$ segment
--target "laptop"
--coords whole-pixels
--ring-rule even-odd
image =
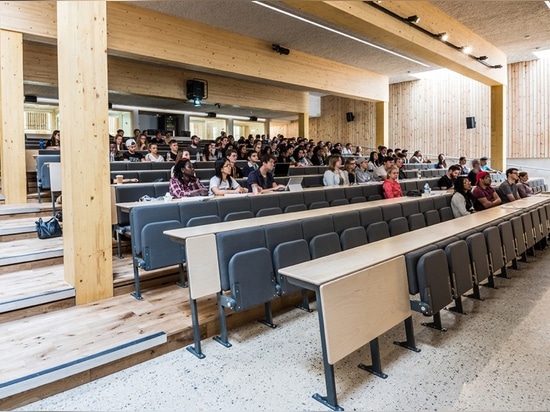
[[[290,177],[290,178],[286,186],[286,190],[289,191],[293,192],[298,191],[302,191],[303,189],[302,184],[303,178],[301,177]]]
[[[291,164],[289,163],[276,163],[275,166],[273,174],[276,177],[284,177],[288,176],[288,172]]]

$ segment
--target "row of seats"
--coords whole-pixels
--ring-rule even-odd
[[[469,291],[474,291],[468,296],[482,301],[480,285],[495,287],[494,278],[498,272],[500,277],[508,278],[508,267],[518,268],[517,261],[519,257],[526,262],[528,252],[534,254],[535,248],[544,249],[547,245],[550,228],[550,203],[524,211],[520,211],[505,219],[501,219],[473,230],[457,234],[438,244],[427,246],[409,253],[405,256],[410,295],[419,295],[419,300],[411,301],[411,307],[427,316],[433,316],[433,322],[423,324],[444,331],[441,321],[440,311],[448,305],[454,302],[454,306],[449,309],[455,312],[464,314],[462,296]]]

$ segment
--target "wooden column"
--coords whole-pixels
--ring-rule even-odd
[[[376,103],[376,146],[374,149],[381,145],[388,146],[389,138],[389,118],[388,120],[389,113],[388,102],[380,101]]]
[[[505,171],[506,167],[507,145],[506,110],[506,86],[502,85],[491,86],[491,161],[490,166],[495,169]]]
[[[299,137],[309,138],[309,113],[299,113],[298,116],[299,125],[298,126],[298,133]]]
[[[21,33],[0,30],[0,157],[2,184],[2,190],[6,204],[27,203],[25,153],[24,124],[24,100],[23,77],[23,39]]]
[[[84,304],[113,296],[112,241],[110,213],[109,168],[107,43],[106,1],[95,1],[83,2],[57,2],[58,40],[59,100],[62,141],[61,152],[63,183],[64,262],[65,279],[76,288],[76,304]]]

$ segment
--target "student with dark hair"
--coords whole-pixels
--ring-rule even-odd
[[[477,181],[476,177],[477,175],[481,170],[480,163],[479,159],[473,159],[472,162],[472,168],[469,172],[468,174],[468,178],[470,181],[472,186],[475,186]]]
[[[60,146],[60,131],[55,129],[52,133],[51,137],[46,143],[46,148],[49,149],[59,150]]]
[[[474,201],[471,191],[472,186],[470,180],[465,176],[459,176],[456,180],[454,185],[455,191],[451,199],[451,207],[453,214],[455,218],[468,215],[475,212],[473,207]]]
[[[227,159],[218,159],[215,164],[215,175],[210,179],[209,188],[209,195],[224,196],[222,195],[228,194],[247,193],[248,189],[241,187],[234,178],[232,178],[230,174],[231,170],[231,162]]]
[[[518,179],[518,168],[510,168],[506,170],[506,180],[500,184],[500,185],[497,189],[497,193],[502,201],[502,203],[506,203],[514,201],[520,199],[520,197],[516,183]]]
[[[472,190],[472,195],[474,199],[474,207],[476,211],[480,211],[486,209],[497,206],[501,204],[501,200],[497,193],[491,186],[491,177],[489,172],[481,171],[476,176],[476,187]]]
[[[339,169],[342,165],[342,159],[340,155],[334,153],[329,159],[327,169],[324,173],[323,178],[323,185],[328,187],[335,186],[341,186],[349,184],[347,173]]]
[[[255,151],[249,151],[247,155],[247,164],[242,168],[243,177],[248,177],[251,172],[258,169],[259,168],[258,164],[259,158],[258,153]]]
[[[523,172],[519,172],[519,182],[517,183],[518,193],[520,196],[520,198],[523,198],[531,196],[535,194],[532,189],[527,183],[529,179],[528,172],[522,171]],[[539,193],[542,191],[540,190],[539,190],[535,193]]]
[[[234,149],[228,149],[226,152],[226,159],[228,159],[231,165],[231,176],[234,178],[241,178],[243,177],[243,173],[241,169],[236,164],[236,163],[238,159],[238,154],[236,150]]]
[[[166,153],[165,158],[166,161],[172,161],[172,162],[176,161],[176,159],[178,155],[178,144],[177,140],[173,139],[174,140],[170,140],[169,145],[170,149],[171,150]]]
[[[248,177],[247,183],[249,191],[256,193],[267,192],[275,190],[283,190],[286,186],[275,183],[272,173],[275,166],[275,160],[274,156],[264,155],[261,158],[261,165],[258,169],[251,172]]]
[[[457,178],[460,174],[461,168],[459,165],[451,165],[448,169],[445,175],[440,178],[438,182],[438,185],[441,190],[446,190],[454,188],[454,183]]]
[[[174,168],[174,177],[170,178],[169,191],[173,198],[179,198],[197,196],[204,196],[208,194],[208,190],[200,181],[196,176],[192,162],[188,159],[184,159],[177,162]]]

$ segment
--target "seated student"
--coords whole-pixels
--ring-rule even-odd
[[[46,149],[49,150],[59,150],[60,148],[60,131],[58,130],[54,130],[52,134],[50,139],[46,142]]]
[[[236,165],[236,163],[238,159],[238,155],[236,150],[232,149],[228,149],[226,152],[226,157],[229,161],[231,165],[231,176],[234,178],[241,178],[243,177],[243,173],[241,168]]]
[[[256,151],[249,151],[247,155],[247,160],[248,160],[247,164],[243,167],[242,171],[243,177],[248,177],[251,172],[258,169],[259,168],[258,163],[259,157]]]
[[[191,138],[191,143],[188,149],[190,156],[193,160],[201,160],[202,158],[202,149],[200,146],[200,139],[198,136],[194,135]]]
[[[496,172],[492,168],[488,166],[488,162],[487,164],[488,158],[486,157],[482,157],[478,160],[480,160],[480,169],[483,171],[492,172]]]
[[[145,134],[141,134],[137,143],[138,150],[143,151],[148,150],[148,146],[147,137]]]
[[[383,182],[382,187],[385,199],[400,197],[403,196],[401,187],[398,181],[399,170],[397,166],[393,165],[389,169],[387,173],[387,179]]]
[[[472,186],[470,180],[465,176],[459,176],[456,180],[454,185],[455,191],[451,199],[451,207],[453,214],[455,218],[468,215],[475,212],[473,207],[474,201],[471,191]]]
[[[164,162],[164,157],[158,153],[158,146],[156,143],[153,143],[149,144],[149,151],[150,151],[145,157],[145,161],[158,162]]]
[[[399,173],[398,179],[400,180],[408,178],[407,177],[404,170],[405,170],[404,163],[404,158],[402,154],[399,154],[395,159],[395,165],[398,167]]]
[[[445,155],[443,154],[439,154],[438,157],[438,161],[436,165],[436,169],[447,169],[447,165]]]
[[[387,157],[383,158],[382,163],[383,161],[382,165],[377,167],[373,172],[373,176],[374,180],[379,181],[385,181],[387,178],[387,173],[389,169],[393,166],[394,166],[394,161],[393,157]]]
[[[118,151],[117,148],[116,143],[110,143],[110,161],[112,162],[116,161],[120,161],[124,160],[122,152]]]
[[[196,176],[192,162],[188,158],[177,162],[174,168],[174,175],[170,180],[169,187],[169,191],[173,198],[179,198],[195,196],[204,196],[208,194],[208,191]]]
[[[249,191],[258,193],[276,190],[284,190],[285,186],[276,183],[272,174],[275,166],[275,160],[274,156],[264,155],[261,158],[261,166],[250,173],[247,180],[247,184]]]
[[[143,162],[144,160],[144,156],[140,153],[136,151],[136,143],[134,139],[128,139],[125,144],[126,144],[128,151],[123,153],[123,155],[124,159],[129,161],[132,162]]]
[[[474,199],[474,210],[479,211],[493,207],[501,204],[501,200],[497,193],[491,186],[491,177],[489,172],[482,171],[477,174],[476,179],[476,187],[472,190],[472,195]]]
[[[166,153],[165,158],[166,162],[167,161],[175,162],[178,155],[178,144],[177,140],[173,139],[169,141],[169,143],[170,151]]]
[[[438,185],[441,190],[446,190],[454,188],[454,183],[457,178],[460,174],[461,168],[459,165],[451,165],[448,169],[445,175],[442,176],[438,181]]]
[[[344,171],[347,175],[349,184],[355,184],[357,183],[356,168],[356,158],[354,157],[347,157],[345,161],[344,167]]]
[[[527,183],[529,179],[528,172],[527,172],[521,171],[523,172],[519,172],[519,183],[516,184],[520,198],[523,198],[528,197],[541,192],[541,190],[539,190],[535,193],[533,190]]]
[[[290,162],[296,167],[302,167],[309,166],[313,165],[311,161],[306,157],[306,151],[304,147],[302,146],[297,146],[293,153],[293,154],[290,158]]]
[[[357,183],[363,183],[368,182],[372,180],[372,174],[368,169],[368,160],[363,157],[359,157],[355,159],[358,166],[355,172],[356,174],[357,179]]]
[[[520,199],[520,196],[517,189],[516,182],[518,178],[518,168],[510,168],[506,170],[506,180],[502,182],[496,191],[502,201],[503,204],[514,201]]]
[[[463,175],[468,175],[468,174],[470,171],[470,169],[466,166],[467,160],[465,156],[461,156],[459,159],[459,165],[461,166],[461,170],[460,174]]]
[[[324,173],[323,178],[323,185],[328,187],[333,186],[340,186],[344,185],[349,184],[347,173],[341,170],[340,169],[342,162],[341,156],[337,154],[334,154],[330,156],[328,164],[327,169]]]
[[[150,139],[150,143],[154,143],[161,144],[165,143],[164,136],[163,138],[162,133],[160,130],[156,130],[155,135],[155,136]]]
[[[240,186],[235,179],[232,178],[230,174],[231,168],[231,162],[227,159],[218,159],[215,164],[215,175],[210,179],[209,188],[209,195],[222,196],[226,194],[247,193],[248,189]]]

